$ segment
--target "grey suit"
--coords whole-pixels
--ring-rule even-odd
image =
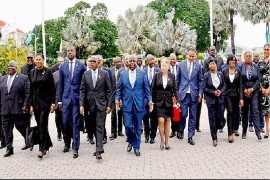
[[[16,74],[13,81],[9,92],[8,93],[7,85],[8,75],[4,76],[2,80],[0,85],[1,97],[2,109],[1,107],[2,121],[2,125],[6,143],[7,149],[13,149],[13,131],[14,125],[24,138],[26,137],[26,124],[21,117],[22,117],[23,112],[22,110],[23,106],[27,107],[29,106],[29,102],[30,84],[28,80],[28,77],[22,74]]]
[[[102,153],[104,152],[103,145],[104,125],[106,117],[106,109],[107,107],[111,107],[112,101],[111,82],[110,84],[109,74],[105,71],[101,69],[98,69],[97,79],[95,87],[94,87],[93,83],[92,74],[92,70],[87,71],[83,74],[82,79],[82,81],[80,87],[80,106],[85,106],[86,103],[89,110],[85,110],[85,112],[89,111],[89,118],[87,118],[91,121],[95,121],[95,125],[96,129],[95,133],[96,141],[96,152],[98,153]]]

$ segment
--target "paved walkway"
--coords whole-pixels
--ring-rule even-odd
[[[63,146],[63,141],[59,142],[56,138],[56,130],[54,122],[54,114],[50,114],[50,132],[54,146],[46,156],[41,160],[37,159],[38,146],[35,146],[32,152],[28,150],[24,151],[20,150],[23,145],[23,138],[14,129],[14,148],[15,154],[7,158],[0,157],[0,179],[29,178],[36,178],[40,179],[55,178],[74,178],[79,179],[84,178],[99,178],[103,179],[107,178],[114,179],[136,178],[137,179],[160,178],[164,179],[181,178],[195,179],[199,178],[210,179],[222,178],[230,179],[234,178],[239,179],[247,179],[251,178],[262,179],[270,179],[270,144],[268,139],[264,139],[259,143],[254,133],[247,133],[247,140],[243,140],[239,137],[235,137],[235,142],[230,145],[227,141],[227,132],[225,128],[223,133],[218,133],[219,142],[217,148],[213,147],[210,135],[206,108],[203,104],[201,120],[201,128],[202,132],[196,134],[194,138],[196,145],[192,146],[187,143],[187,129],[185,133],[185,138],[181,140],[174,138],[170,139],[171,150],[165,150],[161,151],[159,148],[159,138],[156,138],[156,144],[147,144],[143,142],[141,146],[141,157],[136,157],[133,152],[127,153],[126,150],[127,144],[124,137],[119,137],[114,140],[109,140],[105,147],[105,154],[102,155],[103,160],[97,161],[92,155],[95,150],[95,145],[90,145],[86,139],[86,134],[81,134],[81,144],[78,158],[74,160],[72,151],[65,153],[62,152]],[[110,132],[110,116],[108,116],[107,123],[108,132]],[[6,150],[2,149],[0,155],[4,154]]]

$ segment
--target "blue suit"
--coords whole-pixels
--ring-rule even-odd
[[[125,121],[126,134],[128,139],[129,143],[133,144],[134,150],[140,150],[141,136],[142,121],[144,114],[145,108],[144,99],[145,96],[148,102],[152,101],[152,97],[150,91],[150,86],[147,78],[144,72],[140,69],[136,69],[136,78],[133,89],[129,79],[129,70],[126,70],[121,73],[118,83],[117,88],[115,99],[117,101],[122,100],[123,106],[122,108]]]
[[[193,65],[190,77],[189,77],[188,73],[187,64],[187,60],[185,60],[180,63],[178,67],[177,82],[177,86],[179,90],[179,98],[181,106],[181,117],[180,128],[180,132],[183,133],[186,125],[186,120],[188,113],[188,108],[189,110],[189,115],[188,134],[188,138],[191,138],[194,134],[195,131],[196,117],[198,99],[198,95],[203,93],[203,88],[202,90],[203,82],[203,73],[202,68],[199,62],[195,61],[194,60]],[[187,93],[187,92],[190,86],[190,93]]]
[[[66,135],[65,134],[64,141],[66,146],[70,147],[71,139],[72,137],[73,139],[73,146],[74,150],[78,150],[79,149],[80,141],[80,125],[79,102],[79,93],[82,76],[86,69],[83,63],[82,63],[77,59],[75,59],[74,66],[73,76],[72,78],[70,77],[69,68],[69,60],[66,60],[61,66],[59,72],[59,93],[58,102],[62,102],[63,107],[62,109],[63,119],[63,123],[65,127],[65,131]]]
[[[145,104],[146,106],[145,111],[146,109],[145,114],[143,118],[144,126],[144,130],[146,138],[146,140],[149,136],[150,134],[150,138],[153,139],[156,137],[156,133],[158,124],[158,120],[156,111],[155,107],[152,113],[149,113],[149,108],[147,104],[147,100],[145,97]],[[148,67],[150,66],[146,66],[143,71],[145,72],[145,73],[151,88],[151,83],[148,76]],[[161,71],[160,68],[156,67],[154,67],[154,73],[152,73],[152,79],[153,81],[154,74],[159,73]],[[150,119],[150,124],[149,121],[149,117]]]

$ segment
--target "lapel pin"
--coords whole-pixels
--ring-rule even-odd
[[[44,76],[45,72],[45,71],[43,71],[42,73]]]
[[[75,65],[78,66],[78,63]]]

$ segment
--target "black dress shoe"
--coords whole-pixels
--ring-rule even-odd
[[[133,145],[130,143],[129,143],[127,148],[127,152],[130,152],[132,149]]]
[[[197,132],[201,132],[200,128],[199,130],[198,128]]]
[[[148,143],[149,141],[149,135],[146,135],[145,138],[145,143]]]
[[[195,143],[192,138],[188,138],[188,143],[191,145],[195,145]]]
[[[78,150],[74,150],[73,158],[78,158],[79,154],[78,156]]]
[[[219,129],[219,133],[223,133],[223,129]]]
[[[179,139],[183,139],[184,137],[184,132],[178,132],[177,135],[178,140]]]
[[[255,134],[257,135],[258,140],[262,140],[262,137],[260,133]]]
[[[155,142],[153,138],[150,139],[150,144],[154,144]]]
[[[234,134],[235,136],[239,136],[239,131],[238,130],[234,130]]]
[[[6,154],[5,152],[4,157],[8,157],[14,154],[13,148],[11,149],[7,149]]]
[[[217,145],[217,140],[213,140],[213,146],[216,147]]]
[[[95,144],[94,140],[93,139],[89,139],[89,143],[93,145],[94,144]]]
[[[174,137],[176,133],[175,132],[171,132],[170,137],[171,138],[173,138]]]
[[[21,150],[25,150],[29,148],[26,144],[25,146],[21,148]]]
[[[139,150],[134,150],[134,152],[136,156],[140,156],[141,154]]]
[[[103,140],[103,144],[106,144],[107,142],[107,138],[104,138]]]
[[[63,152],[65,153],[69,151],[70,147],[68,146],[64,146]]]
[[[96,159],[100,160],[101,158],[102,160],[102,157],[100,153],[96,153]]]
[[[1,145],[0,148],[1,149],[5,148],[7,146]]]
[[[117,136],[123,136],[125,135],[121,132],[117,134],[119,135]]]
[[[246,134],[242,134],[242,139],[246,139]]]
[[[109,138],[111,139],[109,140],[113,140],[117,138],[117,135],[116,134],[112,134]]]

